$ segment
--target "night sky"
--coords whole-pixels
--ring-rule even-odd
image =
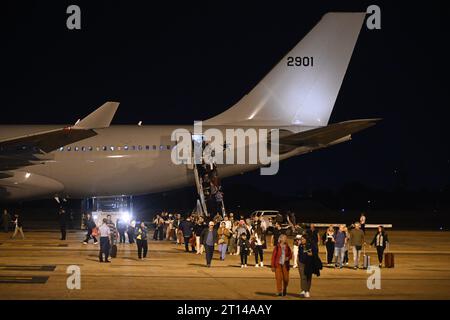
[[[382,14],[382,29],[371,31],[363,26],[329,123],[361,118],[384,118],[380,124],[354,136],[352,142],[284,161],[277,176],[259,176],[259,171],[228,179],[230,183],[245,183],[289,194],[305,188],[322,187],[336,188],[353,181],[387,190],[392,189],[401,181],[410,189],[440,189],[450,182],[448,75],[448,34],[444,28],[449,19],[443,3],[427,1],[420,4],[371,1],[310,1],[254,3],[246,5],[215,1],[208,5],[192,1],[157,6],[151,1],[72,1],[7,1],[1,3],[1,120],[1,124],[20,124],[73,123],[108,100],[121,101],[114,124],[134,124],[141,120],[146,124],[190,124],[195,120],[206,119],[230,107],[255,86],[263,77],[319,20],[327,11],[365,11],[369,4],[379,4]],[[70,31],[66,28],[66,7],[71,4],[80,5],[82,12],[82,30]]]

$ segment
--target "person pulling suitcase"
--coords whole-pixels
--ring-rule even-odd
[[[377,252],[379,264],[380,269],[382,267],[383,257],[384,252],[385,250],[388,246],[389,242],[387,233],[385,231],[383,226],[378,226],[378,230],[373,239],[371,243],[371,245],[375,247]],[[387,259],[391,259],[393,260],[393,255],[391,254],[388,255],[387,252],[384,256],[385,256],[385,266],[389,268],[387,265],[390,265],[390,260],[389,260],[389,264],[387,260]]]
[[[117,256],[117,246],[118,232],[116,226],[116,225],[112,220],[112,219],[111,215],[107,215],[107,226],[109,227],[110,231],[110,257],[112,258],[116,258]]]

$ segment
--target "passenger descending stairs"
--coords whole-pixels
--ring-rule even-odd
[[[209,217],[210,217],[211,213],[212,212],[208,212],[208,210],[207,201],[210,196],[209,194],[205,193],[205,191],[203,187],[203,179],[200,175],[199,168],[200,164],[195,164],[193,170],[194,168],[194,173],[197,192],[199,197],[199,200],[204,216]],[[221,204],[222,216],[225,216],[226,213],[225,208],[223,197],[220,203]]]

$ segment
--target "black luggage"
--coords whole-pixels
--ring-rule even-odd
[[[110,256],[113,258],[116,258],[117,254],[117,245],[112,245],[111,248]]]
[[[388,268],[394,268],[394,254],[389,252],[388,252],[384,254],[385,263],[385,267]]]

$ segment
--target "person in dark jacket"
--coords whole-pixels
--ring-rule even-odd
[[[275,218],[276,223],[277,223],[281,226],[283,224],[284,220],[284,218],[282,214],[281,213],[277,213],[277,214]],[[276,246],[278,243],[278,242],[274,245]]]
[[[322,267],[320,259],[318,255],[318,250],[314,240],[311,240],[309,235],[306,234],[301,240],[301,244],[299,247],[298,260],[299,271],[301,283],[301,291],[300,295],[306,298],[310,298],[310,293],[312,281],[312,275],[315,274],[320,277],[320,271]]]
[[[384,251],[386,247],[389,242],[387,233],[385,231],[383,226],[378,226],[378,230],[373,239],[371,243],[371,245],[375,247],[376,248],[379,262],[379,267],[381,268],[382,266]]]
[[[318,249],[318,245],[320,240],[320,236],[318,230],[316,229],[314,224],[310,224],[309,228],[306,231],[307,234],[311,242],[313,242],[316,246]]]
[[[240,256],[241,262],[241,268],[246,268],[247,266],[247,262],[248,256],[250,252],[250,243],[248,239],[247,238],[247,233],[242,233],[240,238],[238,242]]]
[[[189,252],[189,241],[192,236],[193,232],[193,228],[194,226],[189,216],[186,220],[181,221],[179,228],[180,228],[183,234],[185,249],[186,252]]]
[[[158,240],[163,242],[165,234],[165,230],[164,230],[166,225],[165,220],[163,216],[160,216],[158,223]]]
[[[176,239],[176,243],[177,245],[181,245],[182,239],[183,237],[181,229],[179,227],[181,223],[182,219],[180,214],[176,214],[175,217],[175,219],[173,223],[173,227],[175,228]]]
[[[278,222],[276,222],[274,229],[273,227],[272,236],[272,244],[275,248],[278,244],[278,240],[281,234],[283,234],[283,229],[281,228],[281,224]]]
[[[117,244],[118,232],[116,226],[116,225],[112,220],[112,216],[108,214],[107,217],[107,225],[110,229],[110,248],[111,252],[110,253],[110,257],[114,257],[115,258],[117,254]]]
[[[92,237],[94,241],[94,244],[97,244],[98,242],[95,236],[92,235],[92,232],[95,227],[96,229],[96,225],[91,214],[88,213],[86,217],[85,224],[85,225],[87,229],[87,234],[85,239],[83,242],[84,244],[88,244],[89,241]]]
[[[203,231],[207,226],[206,225],[203,218],[201,217],[200,217],[195,225],[194,224],[193,231],[194,232],[196,239],[196,253],[198,254],[202,254],[204,250],[204,248],[203,244],[201,244],[200,238]]]
[[[255,267],[262,267],[264,266],[263,261],[263,250],[264,238],[264,234],[261,228],[258,226],[255,231],[254,229],[253,240],[253,248],[255,255]],[[259,264],[258,261],[258,257],[259,259]]]
[[[331,224],[324,234],[323,233],[322,239],[323,243],[326,247],[327,253],[327,263],[329,266],[332,265],[335,248],[335,232],[334,228]]]
[[[154,231],[153,236],[153,240],[158,240],[159,230],[159,221],[160,217],[161,216],[157,215],[156,216],[153,220]]]
[[[126,238],[125,237],[125,233],[127,229],[126,223],[120,219],[117,219],[116,223],[116,227],[119,234],[119,242],[120,244],[125,243]]]
[[[128,240],[130,244],[134,244],[135,236],[135,225],[136,223],[133,219],[129,224],[127,230]]]
[[[141,222],[139,226],[136,227],[135,231],[137,248],[138,250],[138,258],[142,260],[146,258],[148,250],[148,230],[144,222]]]
[[[214,250],[214,246],[218,241],[218,236],[217,232],[214,228],[215,225],[213,221],[210,221],[208,226],[209,227],[204,229],[201,235],[201,243],[204,245],[206,253],[206,263],[207,267],[211,267],[211,263],[213,256]]]
[[[59,222],[61,234],[61,236],[60,240],[66,240],[67,221],[67,217],[65,209],[62,207],[60,207],[59,212]]]
[[[353,228],[350,232],[350,242],[349,244],[353,251],[354,265],[354,269],[358,269],[359,267],[359,262],[361,254],[362,249],[365,245],[365,235],[363,231],[362,231],[359,223],[355,223]]]

